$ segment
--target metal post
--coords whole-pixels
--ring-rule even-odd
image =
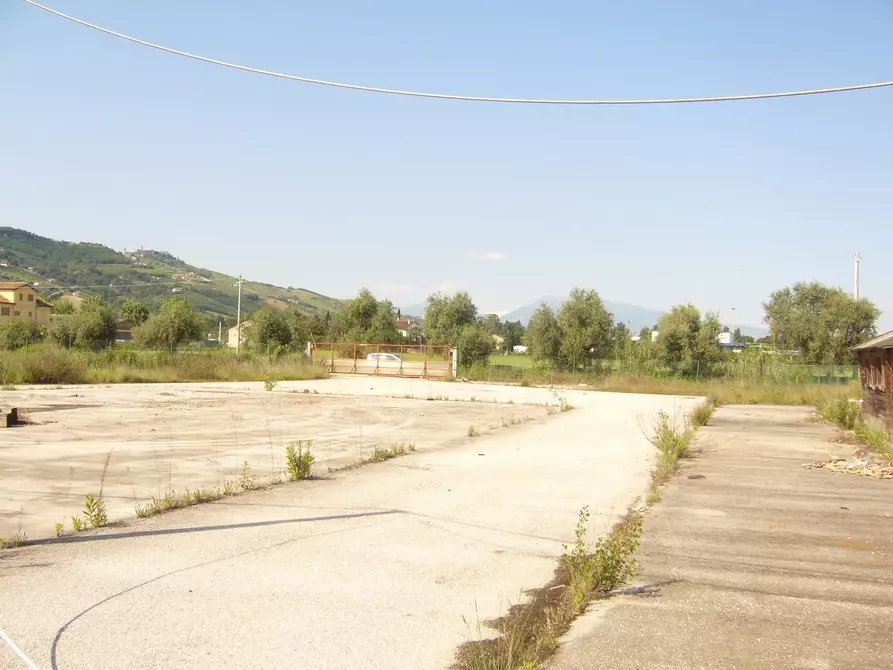
[[[242,276],[240,273],[238,280],[238,288],[237,311],[237,356],[240,355],[241,341],[241,296]]]
[[[859,252],[857,251],[854,256],[854,299],[858,301],[859,300],[860,288],[859,284],[860,280],[860,263],[861,257]]]

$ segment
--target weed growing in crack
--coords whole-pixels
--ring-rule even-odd
[[[367,462],[377,463],[393,459],[415,451],[415,446],[411,443],[395,443],[386,448],[375,447]]]
[[[100,496],[90,493],[85,496],[83,513],[90,525],[94,528],[98,528],[108,525],[108,520],[104,500]]]
[[[272,392],[278,385],[279,381],[271,378],[266,378],[263,382],[265,391]]]
[[[691,414],[691,424],[696,429],[707,425],[715,410],[715,406],[713,402],[708,399],[696,407]]]
[[[239,481],[239,487],[244,491],[256,490],[259,486],[257,478],[251,471],[250,463],[247,460],[242,463]]]
[[[72,516],[71,521],[72,527],[74,531],[79,532],[86,530],[87,526],[87,522],[83,520],[76,516]]]
[[[0,549],[10,549],[19,547],[25,545],[27,541],[27,534],[20,521],[18,527],[9,538],[0,537]]]
[[[64,527],[63,523],[59,522],[57,522],[54,526],[54,536],[59,537],[63,536],[64,532]]]
[[[467,435],[470,439],[479,435],[479,431],[477,427],[473,425],[470,425],[467,430]]]
[[[307,479],[312,476],[312,467],[315,459],[311,452],[312,440],[300,440],[286,447],[286,461],[288,477],[290,481],[297,481]]]
[[[481,635],[479,623],[477,640],[469,641],[459,648],[453,668],[459,670],[532,670],[540,666],[556,651],[559,638],[569,629],[572,621],[594,600],[609,597],[614,590],[635,576],[637,565],[634,555],[641,535],[643,518],[641,511],[632,511],[592,547],[587,541],[589,510],[584,506],[578,517],[574,545],[565,549],[552,581],[544,587],[531,592],[530,602],[512,606],[507,615],[484,624],[499,633],[497,637]]]

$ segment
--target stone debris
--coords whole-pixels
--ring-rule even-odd
[[[893,479],[893,466],[862,459],[849,460],[847,459],[836,459],[829,461],[820,461],[806,464],[802,467],[811,468],[821,468],[837,472],[841,472],[874,478],[889,479]]]

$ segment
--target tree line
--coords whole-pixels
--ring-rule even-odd
[[[726,354],[716,343],[723,326],[715,313],[703,314],[691,304],[673,306],[654,327],[659,334],[652,342],[651,327],[643,328],[637,337],[606,308],[597,290],[574,288],[558,311],[542,303],[525,326],[518,321],[502,322],[496,314],[480,314],[469,293],[462,291],[449,295],[438,292],[428,296],[423,319],[412,322],[405,337],[396,326],[401,313],[389,300],[379,300],[365,287],[339,311],[308,314],[294,307],[282,310],[268,305],[247,316],[243,323],[245,345],[267,352],[303,352],[307,342],[354,342],[448,346],[459,347],[462,366],[487,365],[494,353],[509,353],[519,344],[526,345],[528,356],[555,369],[591,369],[602,361],[620,358],[663,366],[679,373],[720,362]],[[128,299],[119,310],[99,296],[89,296],[77,308],[65,298],[55,303],[55,323],[47,332],[27,319],[9,319],[0,326],[0,348],[14,349],[46,339],[66,347],[95,348],[113,344],[119,317],[133,322],[133,340],[138,346],[171,350],[203,338],[212,325],[209,316],[191,308],[183,296],[168,297],[154,314],[140,300]],[[775,350],[791,352],[800,362],[812,364],[848,364],[854,361],[851,348],[875,336],[879,309],[867,298],[856,300],[842,289],[803,282],[773,292],[763,306],[769,335],[757,341]]]

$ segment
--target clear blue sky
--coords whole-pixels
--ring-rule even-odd
[[[400,304],[417,302],[437,288],[467,288],[484,311],[507,311],[546,294],[563,295],[573,285],[597,289],[603,297],[661,309],[685,301],[726,315],[735,306],[737,323],[760,325],[762,302],[771,291],[799,280],[818,280],[852,290],[852,251],[863,252],[862,293],[883,308],[882,328],[893,328],[893,89],[786,100],[637,108],[508,106],[388,97],[269,79],[188,61],[95,33],[13,0],[0,0],[0,222],[56,238],[168,250],[193,264],[346,298],[363,286]],[[198,0],[46,0],[54,7],[135,36],[215,57],[309,76],[391,87],[498,96],[613,98],[715,95],[822,87],[893,80],[893,4],[886,0],[624,2],[499,0],[432,3],[404,0],[323,2]]]

